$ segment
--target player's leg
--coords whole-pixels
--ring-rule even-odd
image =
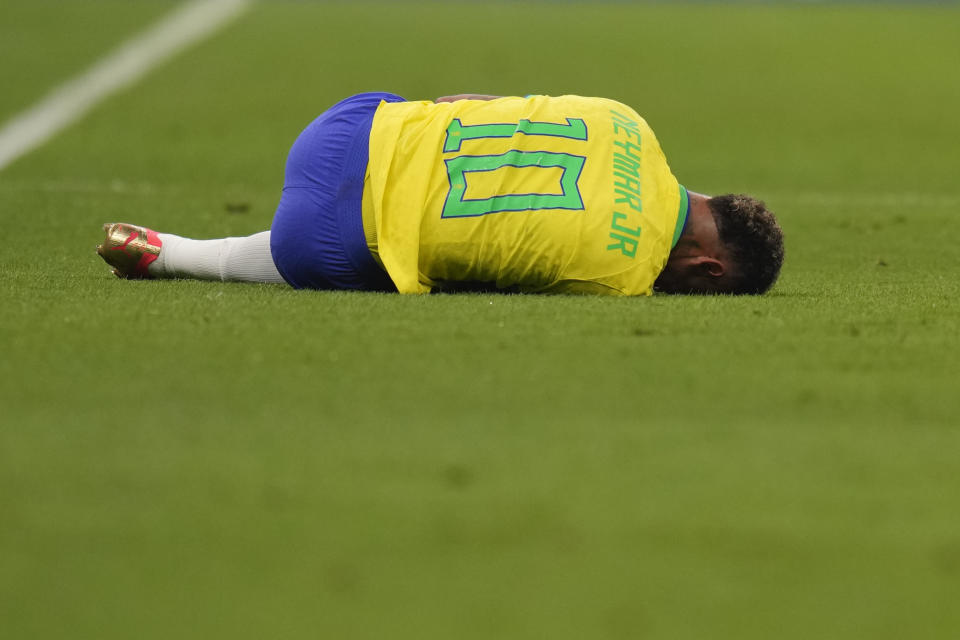
[[[157,234],[164,245],[156,264],[157,277],[172,277],[244,282],[285,283],[275,266],[270,252],[270,231],[265,231],[249,236],[202,240],[191,239],[169,234]]]
[[[99,255],[114,268],[114,273],[123,278],[186,278],[221,281],[274,283],[284,283],[273,262],[270,249],[270,232],[266,231],[245,237],[233,237],[205,240],[195,240],[171,234],[158,233],[146,228],[123,223],[104,224],[105,240],[97,249]]]
[[[288,283],[297,288],[395,290],[389,276],[372,257],[362,218],[362,200],[367,163],[370,126],[380,101],[399,102],[402,97],[385,93],[367,93],[343,100],[312,122],[300,135],[288,155],[283,193],[270,231],[245,238],[193,240],[120,223],[106,226],[107,240],[97,250],[121,278],[173,277],[222,280]]]

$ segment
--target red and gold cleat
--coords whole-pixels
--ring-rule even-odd
[[[104,242],[97,246],[97,253],[113,268],[113,272],[118,278],[133,279],[149,279],[153,277],[148,271],[148,266],[158,258],[162,247],[162,242],[156,232],[147,228],[125,223],[107,223],[103,227],[106,236]]]

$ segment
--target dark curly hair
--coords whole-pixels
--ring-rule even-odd
[[[731,253],[738,267],[729,285],[729,294],[761,294],[767,291],[777,279],[784,259],[784,247],[782,230],[774,216],[766,207],[765,203],[750,196],[742,194],[727,194],[710,198],[707,202],[717,226],[720,240]]]

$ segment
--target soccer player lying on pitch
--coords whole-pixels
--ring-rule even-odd
[[[396,291],[403,293],[488,288],[505,291],[649,296],[652,292],[762,294],[778,277],[784,254],[781,228],[762,202],[741,194],[710,197],[687,191],[673,176],[651,128],[632,108],[608,99],[573,96],[505,97],[462,95],[412,103],[390,93],[366,93],[348,98],[330,108],[301,133],[289,153],[282,195],[270,230],[247,237],[194,240],[123,223],[105,224],[106,239],[97,251],[121,278],[178,278],[285,283],[297,288]]]

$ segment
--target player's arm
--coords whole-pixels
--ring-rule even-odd
[[[536,290],[540,293],[578,295],[602,295],[609,296],[624,295],[620,290],[605,284],[593,281],[570,279],[564,279],[556,282],[546,287]]]
[[[456,95],[439,97],[434,101],[437,103],[450,102],[454,102],[462,100],[482,100],[486,101],[498,99],[503,96],[498,96],[479,94],[460,94]]]

